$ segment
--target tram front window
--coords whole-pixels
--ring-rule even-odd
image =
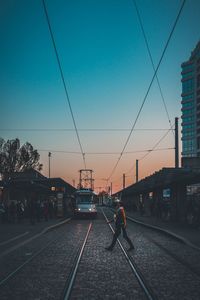
[[[79,197],[81,196],[77,197],[77,203],[79,204],[82,203],[80,204],[89,203],[93,203],[93,200],[91,196],[83,195],[84,196]]]

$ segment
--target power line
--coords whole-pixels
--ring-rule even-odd
[[[83,148],[80,139],[76,124],[70,101],[69,96],[66,85],[64,75],[63,73],[61,64],[57,49],[53,33],[50,22],[50,20],[45,2],[45,0],[42,0],[43,5],[46,18],[48,25],[49,30],[51,37],[57,61],[64,88],[66,96],[70,111],[73,122],[77,137],[83,159],[84,165],[86,170],[85,154],[83,150]]]
[[[159,151],[170,150],[174,149],[173,147],[170,147],[166,148],[152,149],[148,149],[140,150],[130,151],[124,152],[124,154],[128,154],[141,153],[146,152]],[[121,153],[117,152],[86,152],[87,155],[112,155],[117,154],[115,155],[119,154],[118,155]]]
[[[171,129],[169,130],[168,131],[168,132],[163,135],[155,144],[152,148],[152,149],[147,150],[147,152],[142,158],[138,159],[140,161],[147,157],[149,154],[155,151],[166,150],[172,150],[176,149],[174,147],[168,148],[163,148],[155,149],[168,134],[169,133]],[[124,174],[128,174],[129,173],[135,168],[136,164],[135,164]],[[115,183],[113,182],[119,182],[119,179],[120,181],[123,177],[122,176],[117,179],[111,182]],[[172,126],[174,126],[173,124]]]
[[[72,128],[33,128],[0,128],[0,131],[34,131],[38,132],[42,131],[47,132],[72,132],[76,130]],[[93,131],[97,132],[100,131],[104,132],[105,131],[116,131],[114,132],[121,131],[130,131],[130,128],[87,128],[83,129],[77,128],[78,131],[92,132]],[[137,131],[167,131],[169,130],[169,128],[140,128],[136,129],[133,130]],[[175,129],[170,129],[173,131]]]
[[[169,131],[165,133],[153,147],[152,150],[147,153],[141,158],[138,160],[141,161],[142,160],[147,156],[153,151],[155,151],[155,149],[163,140],[169,133],[171,131]],[[171,148],[174,149],[176,148]],[[172,126],[174,126],[173,124]]]
[[[183,8],[185,4],[186,0],[183,0],[177,16],[175,20],[174,24],[171,30],[170,34],[168,38],[161,56],[157,66],[154,72],[154,74],[152,78],[146,93],[141,105],[141,106],[135,120],[130,132],[125,143],[123,148],[117,161],[111,172],[110,177],[109,175],[108,180],[110,180],[110,179],[114,173],[121,159],[124,152],[129,141],[136,124],[138,120],[142,110],[145,103],[150,90],[157,73],[158,70],[160,66],[164,56],[167,49],[173,33],[175,29],[180,16]]]
[[[38,151],[43,152],[49,152],[58,153],[73,154],[77,154],[81,155],[83,153],[79,152],[73,151],[57,150],[52,150],[42,149],[38,149]]]
[[[147,152],[158,151],[172,150],[175,148],[169,147],[168,148],[150,149],[139,150],[124,152],[124,154],[130,154]],[[44,149],[38,149],[38,151],[43,152],[59,153],[72,154],[77,154],[81,155],[81,152],[71,151],[60,150]],[[121,153],[117,152],[85,152],[86,155],[118,155]]]
[[[145,32],[142,20],[139,10],[136,3],[136,0],[132,0],[133,3],[135,7],[137,14],[139,22],[142,32],[146,46],[149,56],[154,72],[155,72],[155,65],[153,61],[153,58],[150,49],[149,44],[147,38],[147,36]],[[158,77],[157,72],[156,75],[156,79],[159,90],[163,104],[165,109],[170,126],[172,125],[171,122],[169,114],[166,103],[164,97]],[[172,132],[174,136],[174,131],[172,131]]]
[[[143,158],[137,159],[140,161],[147,157],[150,153],[155,151],[160,150],[155,148],[163,141],[165,137],[169,134],[170,130],[168,130],[155,144],[144,156],[141,157]],[[129,171],[126,172],[126,174],[130,172],[135,168],[135,164],[134,164]],[[172,147],[170,148],[163,148],[163,150],[172,150],[173,148],[173,150],[176,148]],[[172,127],[174,126],[173,124]]]

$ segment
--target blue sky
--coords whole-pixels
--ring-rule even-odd
[[[115,129],[120,128],[131,129],[153,74],[152,68],[132,0],[88,0],[84,1],[46,0],[49,15],[77,127],[81,129],[108,128]],[[19,137],[22,142],[30,141],[36,149],[45,150],[81,151],[74,131],[18,131],[14,129],[73,129],[73,124],[60,75],[41,0],[5,0],[0,2],[0,33],[1,37],[0,58],[0,92],[1,106],[0,135],[5,139]],[[159,78],[172,123],[176,116],[181,117],[181,84],[180,79],[181,63],[189,58],[191,52],[200,38],[200,1],[191,0],[186,3],[158,73]],[[137,3],[155,64],[158,62],[182,1],[157,0],[138,0]],[[80,137],[84,152],[121,152],[129,132],[125,131],[112,132],[108,131],[79,131]],[[155,81],[150,92],[137,124],[135,128],[170,128],[156,83]],[[78,170],[84,167],[81,155],[54,152],[52,156],[52,176],[59,176],[71,183],[73,179],[78,180]],[[106,184],[98,178],[108,178],[120,154],[86,155],[87,167],[93,169],[98,186]],[[163,166],[174,166],[173,150],[151,153],[140,165],[140,177],[147,176]],[[151,149],[165,131],[135,131],[125,151]],[[123,173],[127,173],[127,184],[134,180],[134,169],[128,173],[137,158],[141,158],[145,153],[124,154],[111,180],[116,184],[115,189],[121,188],[121,177]],[[41,151],[41,161],[44,165],[43,173],[48,176],[48,152]],[[173,136],[171,132],[159,147],[173,147]],[[4,129],[13,129],[9,132]]]

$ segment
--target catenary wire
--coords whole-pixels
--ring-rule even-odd
[[[161,150],[161,149],[156,149],[156,148],[164,139],[169,133],[171,129],[169,129],[154,145],[152,148],[153,149],[149,149],[146,154],[139,159],[137,160],[140,161],[146,158],[150,153]],[[129,173],[135,168],[136,164],[135,164],[124,174],[128,174]],[[116,182],[120,182],[118,181],[124,177],[120,176],[119,178],[114,180],[113,182],[112,180],[112,183]],[[171,148],[162,148],[163,151],[164,150],[171,150],[176,148],[173,147]],[[173,123],[172,128],[174,125]]]
[[[42,131],[46,132],[50,131],[61,132],[70,131],[75,131],[75,129],[71,128],[45,128],[47,129],[43,128],[0,128],[0,131],[34,131],[38,132]],[[78,131],[117,131],[130,131],[130,128],[87,128],[83,129],[77,128]],[[134,130],[137,131],[167,131],[170,129],[168,128],[138,128]],[[173,130],[172,128],[171,130]]]
[[[175,148],[171,147],[166,147],[168,148],[151,149],[147,149],[141,150],[129,151],[123,153],[125,154],[129,154],[148,152],[147,153],[154,151],[159,151],[172,150]],[[72,154],[77,154],[81,155],[81,152],[71,151],[60,150],[44,149],[38,149],[38,151],[43,152],[59,153]],[[90,155],[118,155],[121,153],[117,152],[85,152],[85,154]]]
[[[165,137],[169,134],[170,130],[168,130],[155,144],[152,148],[152,149],[139,159],[137,160],[140,161],[142,160],[152,152],[156,151],[156,147],[163,141]],[[135,168],[136,164],[134,164],[129,171],[126,172],[127,175],[129,173]],[[175,149],[174,147],[170,149]],[[172,127],[174,126],[173,124]]]
[[[68,93],[66,84],[62,68],[60,59],[58,53],[57,49],[56,44],[51,26],[50,20],[45,2],[45,0],[42,0],[44,10],[48,26],[51,38],[53,45],[54,50],[56,57],[62,80],[65,92],[67,101],[69,106],[70,111],[73,122],[74,127],[76,132],[76,134],[81,151],[81,152],[83,159],[85,170],[86,168],[85,153],[84,153],[80,138],[75,120],[75,119],[72,108]]]
[[[155,71],[155,65],[153,60],[152,53],[151,53],[147,37],[142,20],[139,10],[137,5],[136,0],[132,0],[133,3],[135,7],[137,15],[142,32],[144,39],[145,43],[148,53],[152,66],[154,73]],[[159,79],[157,74],[156,72],[156,76],[155,76],[159,90],[161,97],[166,113],[170,126],[171,128],[172,124],[167,107],[166,102],[164,98],[163,91],[162,91]],[[172,132],[174,136],[174,131],[172,131]]]
[[[110,179],[113,175],[122,157],[134,129],[138,120],[149,93],[152,85],[156,76],[158,70],[160,66],[164,56],[167,49],[172,36],[177,24],[184,6],[186,1],[187,0],[183,0],[181,6],[179,10],[176,18],[166,43],[159,61],[155,70],[152,78],[149,85],[146,93],[143,100],[137,115],[130,132],[124,145],[119,157],[110,174],[108,178],[108,182]]]

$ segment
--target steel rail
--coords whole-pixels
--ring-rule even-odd
[[[77,272],[82,256],[87,240],[92,226],[92,223],[90,223],[88,229],[88,230],[83,243],[81,247],[78,249],[80,249],[80,253],[78,250],[78,258],[76,259],[70,275],[69,276],[68,280],[67,278],[67,283],[63,293],[64,295],[62,299],[65,300],[71,299],[70,298],[70,297]]]
[[[182,258],[180,257],[176,254],[172,252],[173,251],[166,248],[166,247],[162,245],[153,238],[148,235],[150,234],[144,234],[144,235],[150,242],[154,244],[172,258],[177,262],[181,264],[186,268],[190,270],[190,272],[199,277],[200,277],[200,271],[199,271]],[[144,224],[139,221],[135,220],[132,218],[128,216],[127,215],[127,220],[133,224],[134,223],[135,223],[139,226],[143,226],[147,228],[149,230],[151,230],[155,232],[157,231],[158,233],[162,234],[162,233],[172,239],[177,241],[178,243],[182,243],[189,247],[193,248],[198,251],[199,251],[199,248],[197,249],[193,247],[194,246],[187,243],[186,243],[184,239],[180,239],[177,235],[174,235],[170,234],[170,232],[164,229],[156,227],[152,225]]]
[[[146,282],[146,281],[143,276],[141,272],[138,268],[136,264],[133,260],[128,254],[124,248],[118,238],[117,241],[121,249],[133,272],[140,285],[146,296],[148,300],[157,300],[157,298]],[[109,223],[108,225],[113,233],[114,235],[114,231],[111,225]],[[108,220],[103,210],[102,211],[102,212],[106,220],[107,222]]]

